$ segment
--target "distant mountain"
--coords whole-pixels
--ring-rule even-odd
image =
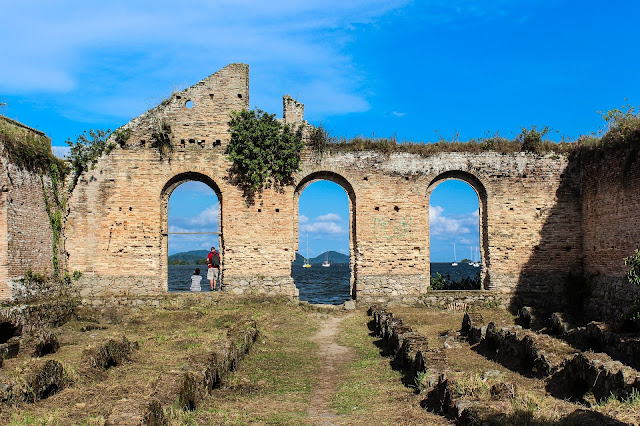
[[[209,251],[205,250],[194,250],[192,251],[184,252],[173,254],[168,257],[168,263],[171,265],[181,264],[184,265],[189,265],[206,264],[206,259]]]
[[[329,263],[349,263],[349,256],[335,251],[329,251]],[[312,264],[322,264],[326,259],[326,251],[316,257],[310,259],[309,262]],[[304,257],[300,253],[296,253],[296,259],[295,263],[304,263]]]

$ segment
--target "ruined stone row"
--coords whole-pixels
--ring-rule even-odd
[[[53,360],[32,359],[25,365],[21,368],[20,375],[15,377],[0,377],[0,401],[7,402],[22,401],[32,403],[40,399],[44,399],[65,388],[69,383],[66,377],[63,366],[60,362]]]
[[[523,366],[529,368],[540,377],[549,378],[551,382],[558,384],[574,397],[581,397],[590,390],[598,400],[606,398],[612,395],[620,399],[628,398],[634,390],[640,391],[640,373],[618,361],[614,361],[606,353],[584,353],[580,352],[564,357],[537,348],[540,343],[552,339],[547,336],[530,332],[526,333],[518,327],[509,327],[497,328],[494,323],[490,323],[486,328],[473,325],[469,315],[465,314],[463,321],[463,330],[485,329],[484,339],[489,349],[504,353],[521,360]],[[590,323],[587,327],[583,327],[586,336],[603,336],[608,335],[598,323]],[[555,315],[555,324],[562,324],[559,320],[562,315]]]
[[[402,320],[391,313],[381,308],[373,306],[369,310],[369,315],[373,317],[374,333],[381,338],[389,345],[392,355],[409,376],[410,381],[415,381],[419,376],[426,398],[421,405],[435,412],[457,419],[459,424],[478,424],[472,422],[486,413],[496,414],[500,412],[500,401],[493,401],[489,404],[460,395],[455,385],[455,378],[449,377],[446,356],[443,350],[433,349],[428,348],[427,339],[407,326],[403,325]],[[498,385],[490,391],[498,398],[514,398],[516,389],[510,384],[500,384],[512,391],[508,393]]]
[[[130,342],[124,335],[120,341],[110,339],[103,345],[96,347],[85,349],[82,356],[84,364],[92,369],[99,370],[105,370],[111,367],[116,366],[130,359],[130,356],[134,351],[139,349],[139,344],[136,342]]]
[[[169,371],[157,382],[154,394],[142,396],[138,399],[130,399],[118,401],[114,407],[107,421],[110,425],[132,424],[163,425],[167,423],[162,407],[177,403],[182,410],[195,410],[205,396],[223,384],[231,372],[235,371],[239,363],[248,352],[260,333],[254,320],[229,331],[227,340],[223,345],[210,352],[204,361],[193,360],[182,366],[181,371]]]
[[[635,333],[616,333],[614,326],[602,322],[594,321],[589,322],[586,326],[576,327],[572,325],[568,316],[560,312],[553,312],[546,322],[546,331],[566,341],[572,346],[584,351],[591,350],[597,352],[602,352],[636,369],[640,368],[640,337]],[[532,307],[522,307],[519,312],[518,322],[525,328],[530,328],[534,317]]]
[[[634,391],[640,391],[640,375],[637,371],[614,360],[602,353],[580,353],[566,360],[558,380],[571,385],[570,393],[576,397],[581,397],[590,390],[598,401],[613,396],[621,400],[629,398]]]

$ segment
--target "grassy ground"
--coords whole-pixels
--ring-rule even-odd
[[[532,376],[528,370],[522,368],[517,360],[501,358],[488,352],[481,345],[471,346],[463,342],[459,345],[454,344],[445,349],[448,367],[451,371],[450,376],[455,377],[460,393],[475,399],[491,401],[490,389],[492,385],[502,382],[516,384],[516,398],[502,406],[503,417],[499,419],[497,424],[576,424],[607,424],[606,420],[619,421],[625,424],[640,424],[640,394],[628,401],[619,401],[614,398],[598,403],[589,394],[582,403],[573,402],[551,396],[546,389],[546,381]],[[444,338],[461,327],[463,314],[459,312],[426,310],[422,308],[398,308],[391,309],[395,316],[403,319],[405,324],[427,337],[430,348],[444,348]],[[514,324],[514,317],[503,309],[480,309],[486,324],[492,320],[499,327]],[[550,345],[544,350],[555,351],[560,356],[567,356],[570,352],[565,343],[550,338]],[[576,413],[586,409],[592,410],[604,415],[603,419],[594,419],[576,418]]]
[[[310,411],[309,401],[317,401],[319,388],[326,385],[324,363],[328,362],[313,337],[336,318],[340,318],[335,343],[347,349],[331,371],[331,386],[327,387],[322,415],[329,411],[328,424],[361,425],[450,424],[449,420],[419,407],[425,395],[417,393],[413,384],[403,385],[403,372],[394,370],[378,339],[371,334],[367,324],[370,320],[363,310],[349,311],[322,311],[280,300],[256,298],[249,299],[217,294],[178,296],[175,302],[160,308],[140,308],[133,310],[106,309],[99,322],[104,329],[82,332],[81,328],[91,323],[88,315],[74,320],[55,330],[61,341],[60,351],[45,357],[62,362],[73,385],[44,400],[34,403],[0,404],[0,424],[23,425],[104,425],[117,402],[125,398],[134,400],[154,393],[162,378],[169,374],[179,374],[185,366],[203,357],[225,339],[228,328],[247,319],[256,320],[260,333],[257,341],[224,386],[215,390],[192,411],[182,411],[176,404],[165,406],[165,413],[173,425],[322,424]],[[545,390],[545,382],[505,365],[463,342],[445,350],[449,367],[458,380],[459,391],[480,399],[489,398],[490,385],[499,382],[515,383],[518,390],[517,399],[504,403],[502,424],[581,424],[568,421],[568,415],[584,408],[602,412],[606,419],[615,419],[632,424],[640,420],[640,397],[627,401],[610,400],[599,403],[588,400],[580,404],[551,397]],[[442,347],[448,331],[460,329],[462,313],[414,308],[394,308],[392,312],[428,338],[430,347]],[[102,375],[84,375],[82,350],[123,336],[141,345],[130,361],[109,369]],[[18,359],[6,360],[0,374],[14,379],[32,359],[23,352]],[[511,324],[513,319],[505,310],[489,309],[483,312],[486,322],[492,320],[501,325]]]

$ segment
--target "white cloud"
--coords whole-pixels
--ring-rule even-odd
[[[406,115],[406,113],[401,112],[393,111],[393,115],[398,117],[402,117]]]
[[[316,114],[338,114],[367,111],[370,107],[363,90],[367,78],[349,53],[349,43],[362,26],[373,25],[387,14],[408,4],[408,0],[369,0],[306,2],[283,0],[268,2],[248,0],[195,1],[185,5],[166,0],[132,2],[121,0],[100,3],[81,1],[55,2],[36,0],[3,4],[3,15],[12,17],[0,26],[0,39],[7,40],[0,54],[0,62],[11,65],[0,67],[0,90],[6,93],[75,93],[64,109],[68,116],[81,117],[87,112],[129,119],[145,110],[144,99],[167,89],[167,84],[192,84],[230,62],[246,62],[259,71],[258,84],[265,84],[260,90],[275,102],[288,90],[311,106]],[[133,92],[138,93],[134,100],[130,97]]]
[[[306,223],[310,220],[309,219],[307,216],[303,215],[299,215],[299,223],[302,224]]]
[[[323,222],[338,222],[342,220],[342,219],[338,214],[332,213],[328,213],[330,214],[322,215],[316,218],[316,221]]]
[[[462,234],[470,234],[472,229],[478,229],[478,213],[477,211],[457,217],[447,217],[444,213],[444,208],[440,206],[430,206],[429,213],[430,233],[431,235],[445,238],[451,238],[456,237]]]
[[[326,222],[316,222],[300,226],[300,232],[303,233],[333,234],[342,234],[346,231],[340,226],[334,222]]]
[[[193,226],[200,227],[210,225],[217,225],[218,221],[218,205],[216,204],[210,206],[203,211],[198,214],[195,218],[190,219],[189,223]]]

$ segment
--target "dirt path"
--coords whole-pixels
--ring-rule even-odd
[[[331,402],[331,398],[337,389],[338,381],[336,375],[337,367],[349,361],[352,357],[349,348],[336,344],[336,338],[341,322],[350,316],[330,316],[323,323],[317,334],[313,336],[312,340],[319,345],[318,353],[322,367],[318,372],[317,383],[311,394],[309,408],[309,420],[320,425],[332,425],[340,423],[340,416],[334,413],[330,408]]]

